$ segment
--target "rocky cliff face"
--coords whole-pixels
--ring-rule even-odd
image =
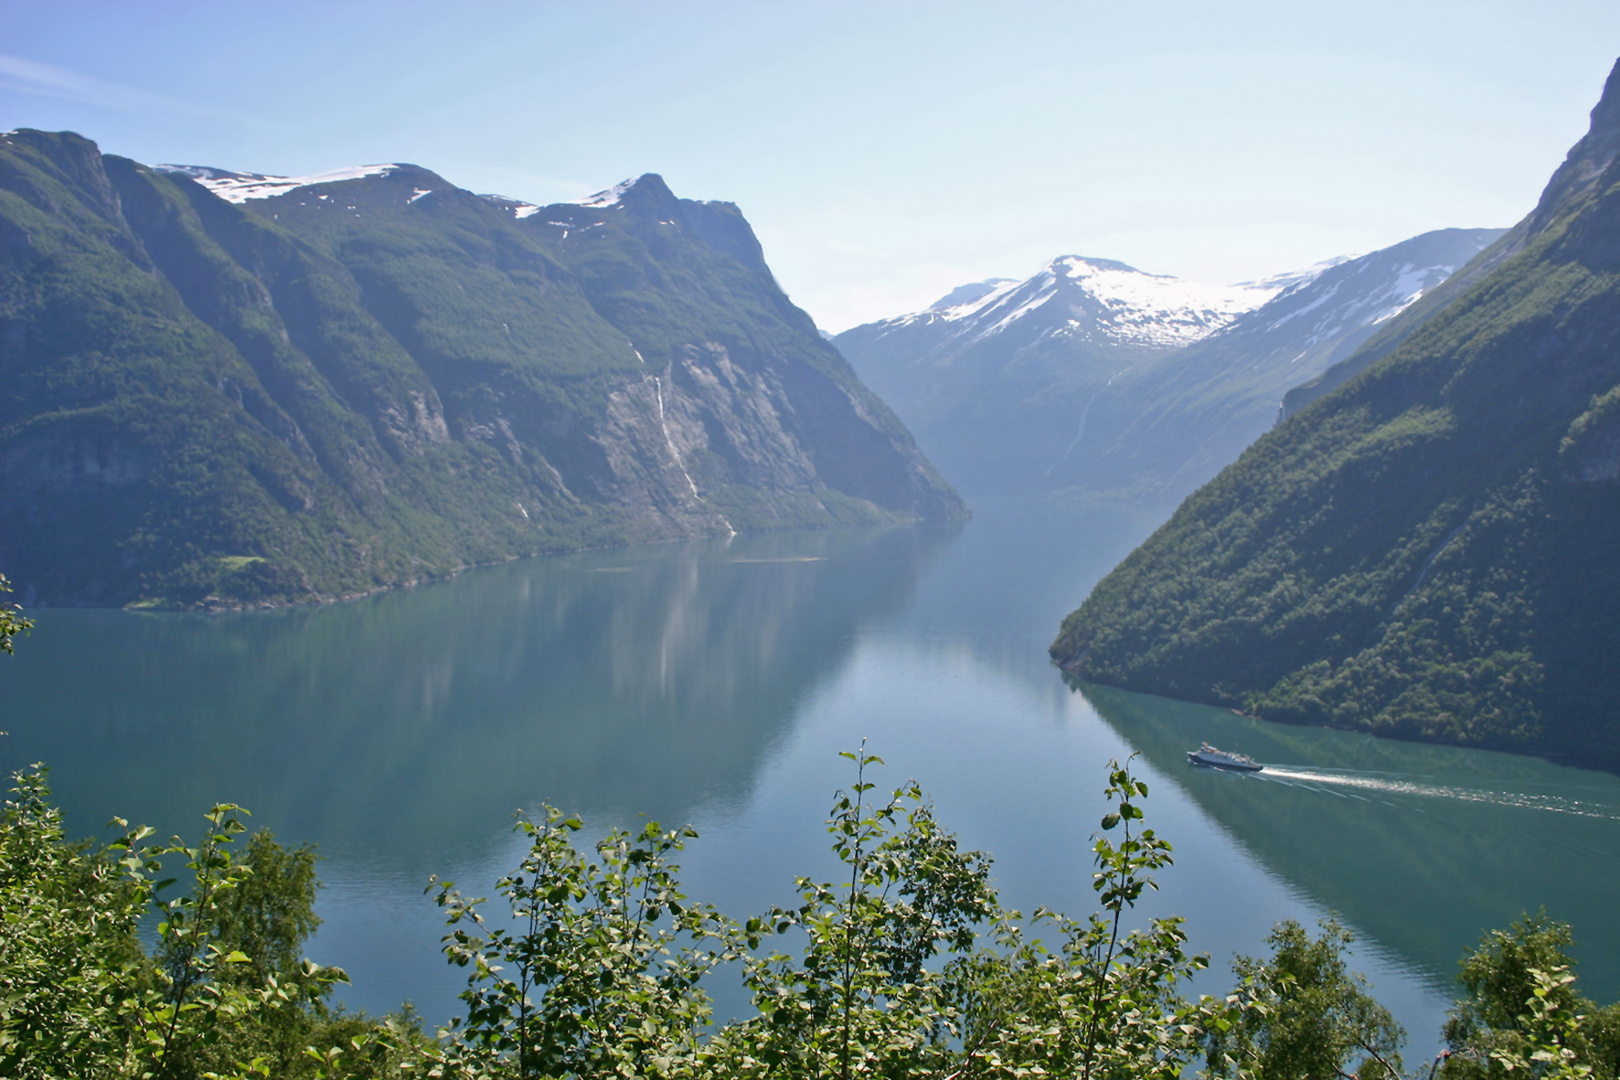
[[[76,135],[20,131],[0,137],[0,563],[30,601],[225,605],[322,599],[442,574],[472,563],[544,551],[770,528],[947,519],[966,512],[894,417],[774,284],[752,231],[733,205],[679,200],[653,175],[582,203],[542,208],[465,192],[415,165],[374,166],[305,178],[252,176],[193,166],[151,167],[105,155]]]

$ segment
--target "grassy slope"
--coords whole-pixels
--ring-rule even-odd
[[[1620,177],[1609,154],[1595,182],[1560,194],[1521,251],[1461,294],[1379,363],[1260,440],[1239,461],[1186,501],[1169,523],[1118,567],[1064,623],[1053,657],[1089,679],[1122,687],[1245,707],[1269,718],[1354,727],[1395,735],[1569,754],[1620,764],[1620,692],[1603,671],[1620,638],[1620,575],[1611,556],[1613,529],[1620,521],[1613,389],[1620,380]]]

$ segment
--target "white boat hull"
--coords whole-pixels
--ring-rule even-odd
[[[1262,771],[1264,767],[1245,755],[1239,755],[1217,750],[1188,751],[1188,760],[1191,764],[1234,771],[1249,772]]]

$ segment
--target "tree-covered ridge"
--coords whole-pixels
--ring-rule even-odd
[[[662,190],[663,201],[625,198],[618,207],[561,207],[519,220],[507,205],[467,193],[415,166],[233,205],[184,175],[105,155],[78,135],[20,131],[0,137],[0,563],[27,598],[52,602],[223,606],[312,600],[353,594],[517,555],[766,528],[951,518],[965,511],[898,424],[775,286],[747,224],[732,206],[679,201],[653,176],[632,187]],[[570,244],[550,222],[570,213],[598,213],[589,246]]]
[[[1583,138],[1514,240],[1519,250],[1417,327],[1382,360],[1280,426],[1181,506],[1172,520],[1122,563],[1066,621],[1051,653],[1065,667],[1099,683],[1240,707],[1268,718],[1620,763],[1620,695],[1606,666],[1620,640],[1620,574],[1609,547],[1620,516],[1620,447],[1612,408],[1620,374],[1620,74],[1617,68]]]

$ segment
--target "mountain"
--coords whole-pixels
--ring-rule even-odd
[[[1588,764],[1620,767],[1620,687],[1613,677],[1613,657],[1620,646],[1620,563],[1612,556],[1620,515],[1620,73],[1617,63],[1583,137],[1554,175],[1533,212],[1467,268],[1441,304],[1414,304],[1351,358],[1352,375],[1297,411],[1180,507],[1172,519],[1103,580],[1063,625],[1052,657],[1086,681],[1237,707],[1271,719],[1357,728],[1383,734],[1564,756]]]
[[[1501,229],[1444,229],[1424,234],[1359,258],[1340,259],[1301,275],[1273,298],[1194,344],[1131,366],[1097,392],[1084,409],[1085,422],[1065,456],[1045,473],[1055,490],[1174,504],[1210,479],[1272,425],[1289,389],[1337,364],[1504,234]]]
[[[751,229],[733,204],[678,199],[652,174],[580,203],[546,207],[472,194],[413,164],[376,165],[306,177],[273,177],[192,166],[151,167],[107,154],[79,135],[21,130],[0,135],[0,563],[26,602],[214,606],[309,601],[349,595],[518,555],[761,529],[958,518],[966,511],[898,422],[775,284]]]
[[[1086,495],[1171,505],[1206,481],[1274,423],[1286,393],[1331,368],[1501,236],[1502,229],[1443,229],[1361,257],[1337,257],[1304,269],[1234,286],[1203,286],[1141,273],[1117,262],[1061,258],[1026,283],[999,278],[958,288],[926,311],[853,328],[833,339],[862,377],[892,405],[940,468],[967,491]]]
[[[1205,285],[1144,273],[1116,261],[1070,256],[1057,259],[1028,281],[992,280],[958,288],[926,311],[859,326],[836,336],[834,342],[864,379],[895,409],[942,471],[967,492],[1047,493],[1053,486],[1048,472],[1067,455],[1085,421],[1087,405],[1108,382],[1137,364],[1200,340],[1281,291],[1288,281],[1268,281],[1235,286]]]

